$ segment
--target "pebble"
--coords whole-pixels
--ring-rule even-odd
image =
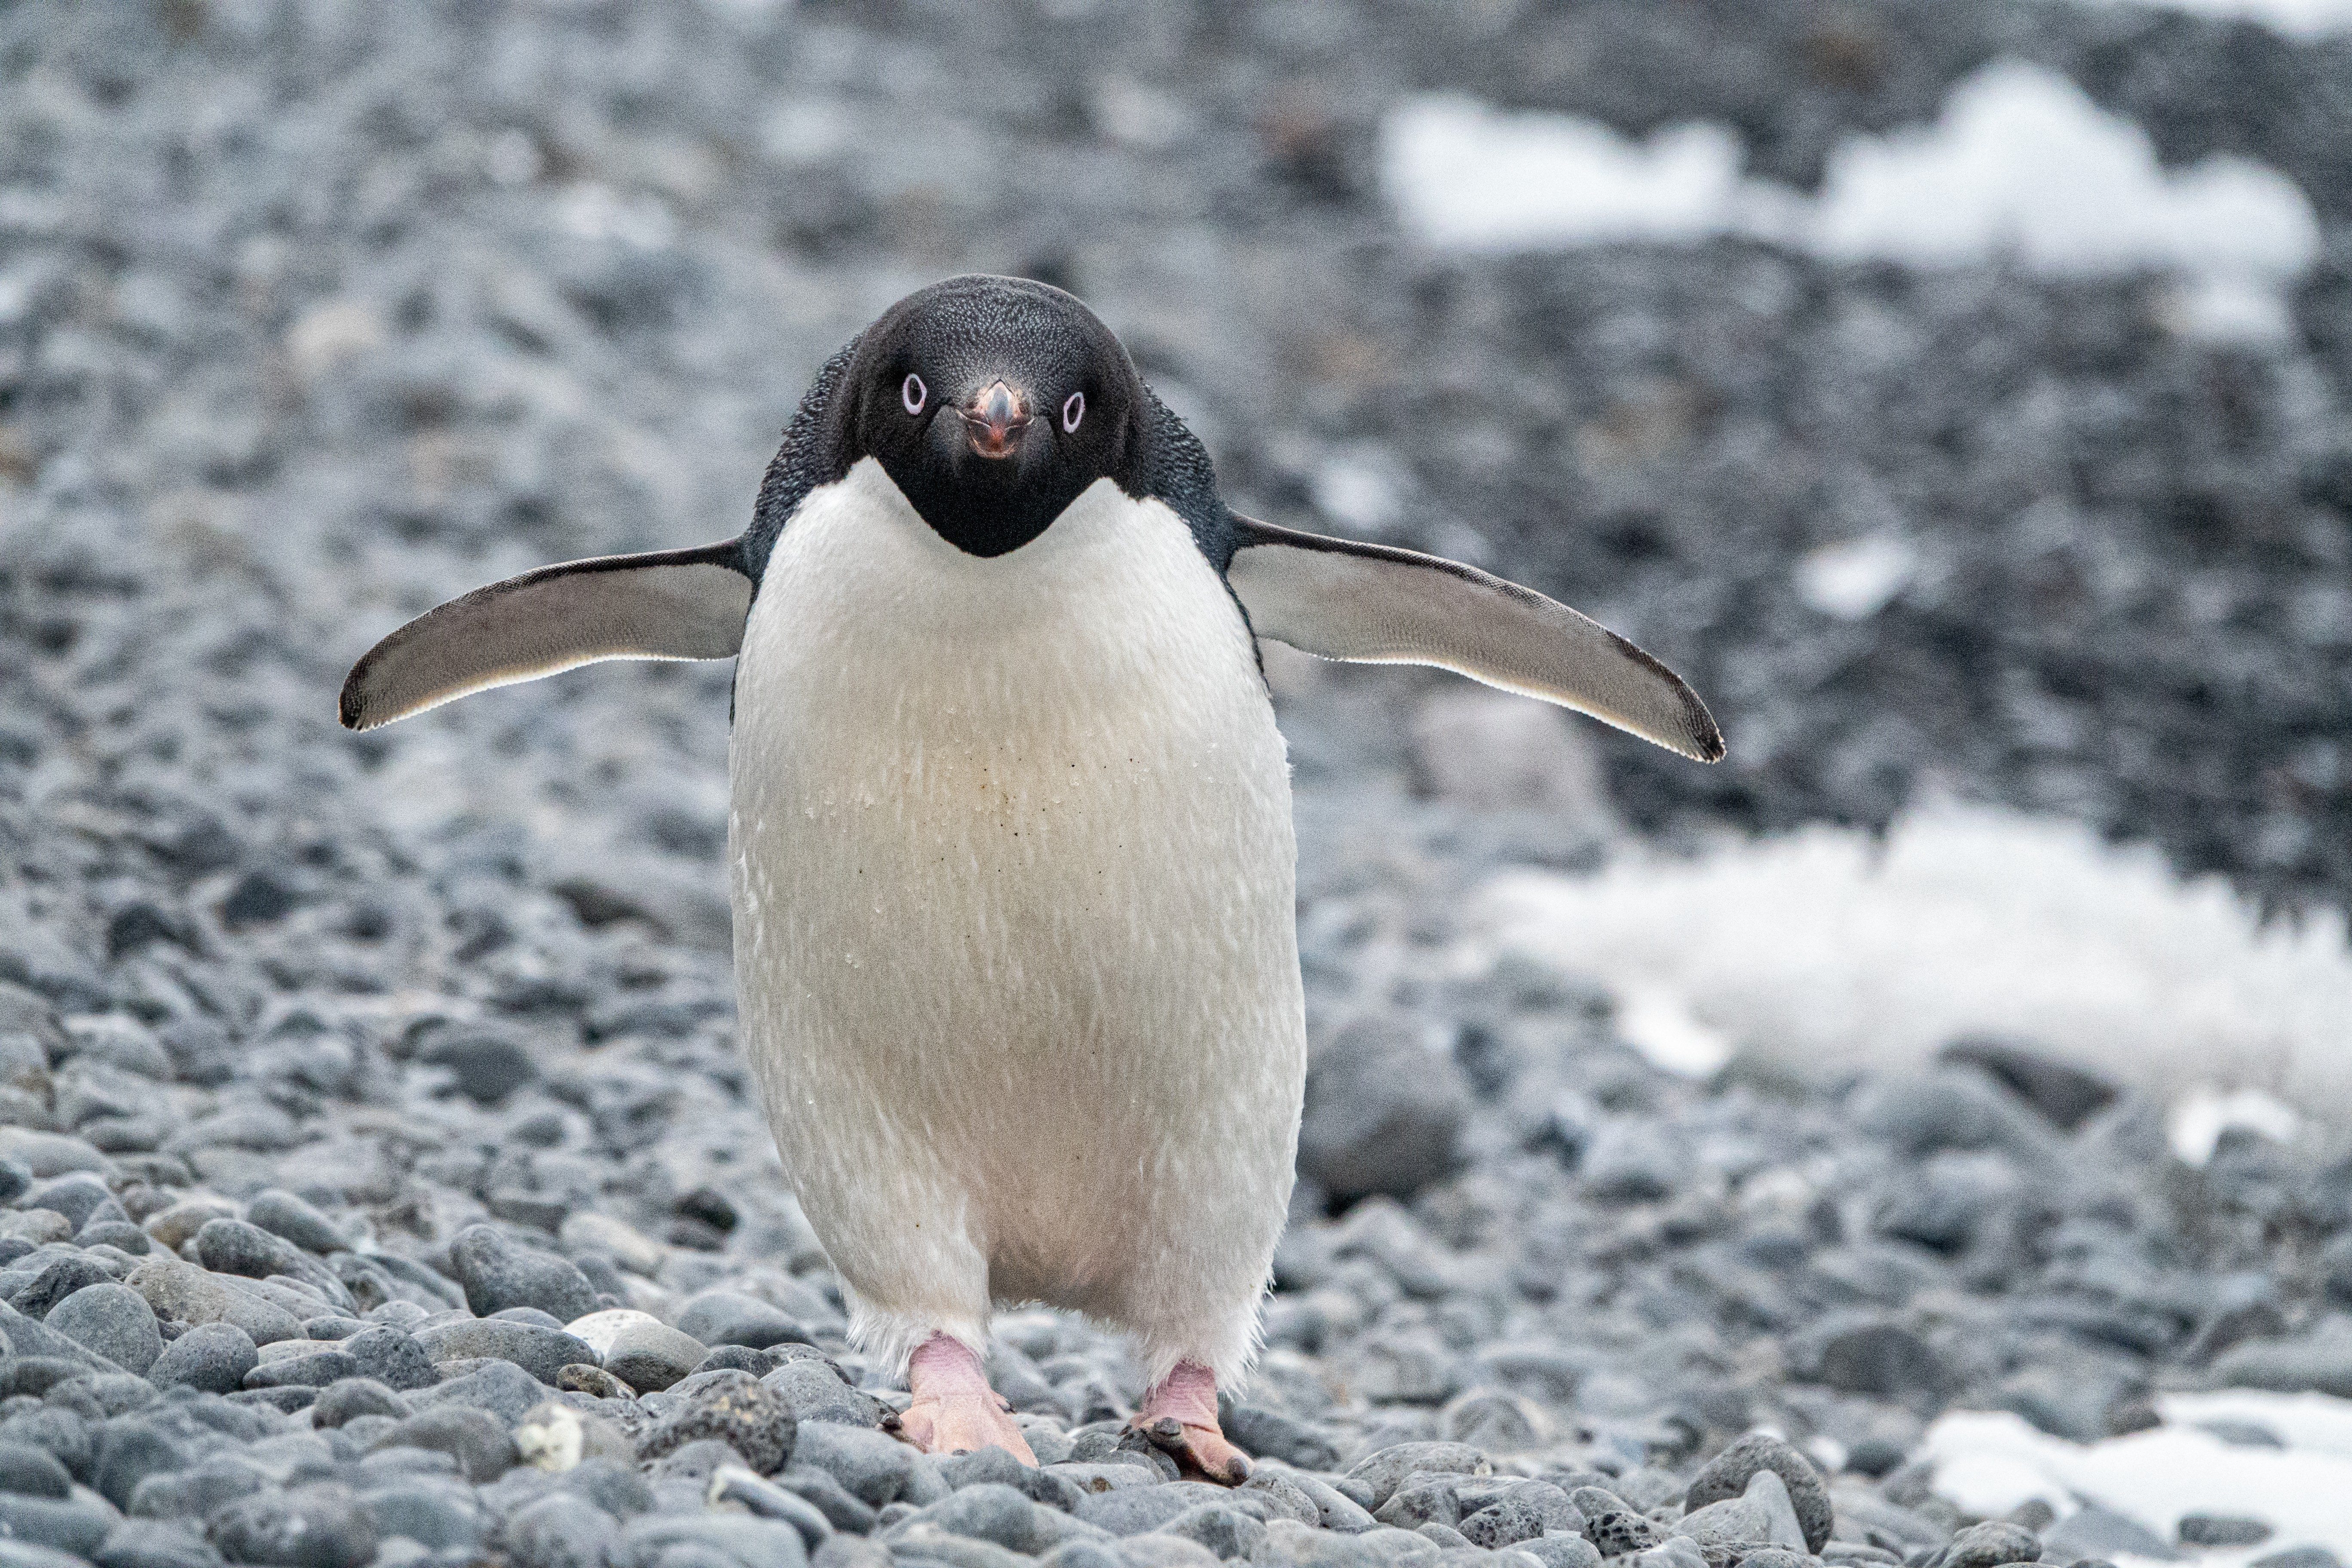
[[[515,1364],[542,1382],[554,1386],[564,1365],[593,1363],[596,1353],[583,1342],[559,1329],[514,1321],[478,1320],[435,1326],[419,1331],[414,1340],[434,1363],[469,1358],[494,1357]]]
[[[1956,1533],[1939,1556],[1940,1568],[1999,1568],[2003,1563],[2037,1562],[2042,1551],[2042,1542],[2030,1530],[2009,1521],[1992,1521],[1973,1525]]]
[[[351,1247],[341,1228],[317,1208],[282,1189],[270,1188],[255,1194],[247,1206],[246,1219],[257,1227],[276,1235],[295,1247],[322,1257]]]
[[[163,1342],[154,1312],[138,1292],[118,1283],[110,1281],[83,1287],[58,1302],[47,1315],[46,1326],[121,1367],[137,1373],[146,1373],[162,1353]]]
[[[807,1330],[771,1303],[736,1292],[713,1289],[700,1293],[689,1300],[680,1311],[675,1325],[680,1331],[707,1346],[740,1345],[759,1350],[787,1342],[806,1342]]]
[[[402,1419],[374,1440],[372,1447],[378,1451],[393,1447],[425,1448],[451,1457],[467,1479],[478,1485],[494,1480],[519,1461],[508,1425],[485,1410],[454,1404],[428,1407]]]
[[[19,1443],[0,1443],[0,1490],[19,1495],[63,1499],[68,1494],[73,1479],[64,1466],[47,1450]]]
[[[764,1475],[783,1468],[793,1454],[798,1425],[788,1406],[768,1387],[741,1371],[722,1371],[700,1376],[677,1394],[677,1403],[639,1444],[640,1458],[658,1458],[694,1441],[717,1440],[729,1445],[755,1473]]]
[[[1758,1473],[1770,1472],[1782,1483],[1786,1501],[1802,1535],[1800,1542],[1781,1541],[1780,1544],[1801,1544],[1808,1552],[1818,1552],[1830,1538],[1834,1522],[1832,1506],[1826,1484],[1812,1463],[1785,1442],[1765,1434],[1750,1434],[1735,1442],[1700,1469],[1685,1492],[1685,1508],[1693,1510],[1747,1493]],[[1779,1540],[1778,1535],[1757,1538]]]
[[[360,1568],[374,1556],[379,1538],[374,1525],[350,1489],[339,1484],[322,1483],[285,1491],[267,1490],[231,1501],[208,1519],[205,1531],[212,1544],[232,1562],[293,1564],[302,1568]]]
[[[652,1320],[622,1323],[612,1336],[603,1359],[604,1369],[641,1393],[661,1392],[692,1373],[706,1353],[706,1347],[689,1335]]]
[[[559,1321],[567,1323],[597,1310],[596,1292],[578,1268],[556,1255],[514,1242],[495,1227],[478,1224],[459,1232],[450,1244],[450,1257],[468,1308],[478,1316],[486,1318],[508,1307],[533,1307],[551,1314]]]

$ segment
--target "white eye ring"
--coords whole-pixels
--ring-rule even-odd
[[[901,401],[906,412],[910,415],[919,415],[925,405],[928,394],[926,385],[919,375],[911,373],[906,376],[901,388]]]
[[[1085,408],[1085,398],[1082,392],[1075,392],[1066,400],[1061,411],[1062,426],[1066,433],[1075,433],[1083,418]]]

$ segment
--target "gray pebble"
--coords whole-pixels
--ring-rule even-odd
[[[807,1329],[778,1308],[756,1298],[724,1289],[705,1291],[692,1298],[678,1313],[676,1327],[707,1346],[737,1345],[760,1349],[784,1342],[807,1341]]]
[[[456,1479],[414,1477],[371,1487],[358,1493],[357,1503],[379,1537],[404,1536],[435,1551],[464,1552],[480,1544],[490,1522],[467,1485]]]
[[[271,1188],[256,1194],[247,1205],[246,1218],[253,1225],[273,1234],[300,1248],[322,1258],[333,1252],[349,1249],[351,1244],[340,1228],[319,1209],[282,1189]]]
[[[607,1546],[620,1534],[620,1521],[573,1497],[550,1495],[517,1510],[502,1523],[497,1539],[514,1568],[608,1568]]]
[[[0,1537],[29,1545],[47,1547],[85,1558],[95,1552],[113,1528],[114,1517],[102,1504],[79,1500],[62,1500],[0,1493]]]
[[[440,1380],[425,1348],[413,1335],[391,1325],[380,1325],[361,1331],[337,1342],[340,1349],[353,1359],[357,1375],[371,1378],[397,1392],[429,1387]]]
[[[467,1479],[478,1485],[493,1480],[514,1466],[518,1458],[507,1426],[484,1410],[456,1404],[427,1408],[402,1420],[372,1445],[376,1451],[404,1447],[432,1450],[451,1457]]]
[[[480,1410],[493,1415],[505,1429],[509,1429],[546,1395],[546,1385],[509,1362],[488,1359],[474,1365],[472,1370],[413,1393],[412,1402],[421,1409],[429,1405],[453,1405]]]
[[[137,1486],[150,1476],[169,1473],[185,1467],[189,1458],[180,1444],[153,1423],[134,1417],[110,1421],[99,1435],[90,1485],[118,1509],[128,1509]]]
[[[621,1327],[603,1360],[604,1369],[642,1394],[662,1391],[691,1374],[707,1352],[704,1345],[683,1332],[657,1322],[629,1322]]]
[[[870,1394],[847,1385],[831,1367],[819,1361],[797,1360],[781,1366],[761,1380],[800,1420],[879,1427],[888,1413],[887,1407]]]
[[[1971,1526],[1955,1535],[1940,1557],[1940,1568],[1999,1568],[2002,1563],[2035,1562],[2041,1555],[2043,1544],[2032,1531],[2008,1521],[1993,1521]]]
[[[481,1318],[510,1307],[535,1307],[566,1324],[597,1310],[596,1292],[576,1267],[553,1254],[521,1245],[489,1225],[476,1225],[460,1231],[450,1244],[450,1257],[469,1309]],[[642,1388],[644,1384],[616,1371],[616,1374]]]
[[[45,1318],[46,1326],[116,1365],[136,1373],[146,1373],[162,1353],[163,1342],[154,1312],[139,1293],[124,1285],[110,1281],[86,1286],[58,1302]]]
[[[1811,1461],[1786,1443],[1764,1434],[1751,1434],[1735,1442],[1706,1465],[1692,1480],[1684,1499],[1685,1509],[1694,1510],[1744,1494],[1759,1470],[1770,1470],[1785,1485],[1808,1551],[1818,1552],[1829,1538],[1834,1522],[1827,1485]]]
[[[560,1330],[530,1322],[489,1319],[447,1323],[418,1331],[415,1342],[434,1362],[489,1357],[511,1363],[552,1387],[562,1368],[567,1364],[596,1363],[595,1353],[585,1342]]]
[[[231,1502],[207,1520],[207,1539],[233,1562],[288,1564],[291,1568],[360,1568],[374,1555],[379,1536],[350,1489],[330,1482],[286,1491],[263,1491]]]
[[[243,1379],[244,1387],[249,1390],[297,1388],[320,1389],[342,1379],[362,1375],[358,1362],[343,1349],[324,1345],[315,1349],[277,1358],[264,1357]]]
[[[341,1379],[323,1388],[310,1409],[313,1426],[322,1429],[343,1427],[355,1418],[373,1415],[390,1417],[395,1421],[408,1417],[413,1412],[410,1403],[381,1382],[357,1375]]]
[[[72,1483],[70,1474],[47,1449],[13,1442],[0,1443],[0,1491],[22,1495],[62,1499],[68,1495]]]

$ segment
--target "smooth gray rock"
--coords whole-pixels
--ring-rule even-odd
[[[487,1411],[464,1405],[446,1405],[424,1409],[400,1421],[371,1445],[377,1451],[402,1446],[425,1448],[451,1456],[467,1479],[480,1485],[495,1479],[516,1464],[517,1454],[506,1425]]]
[[[1830,1537],[1834,1522],[1832,1506],[1825,1481],[1809,1459],[1785,1442],[1763,1434],[1750,1434],[1736,1441],[1700,1469],[1684,1497],[1685,1510],[1694,1510],[1746,1494],[1756,1474],[1769,1470],[1783,1483],[1807,1552],[1817,1552]]]
[[[246,1217],[249,1223],[320,1258],[350,1247],[351,1244],[340,1227],[322,1212],[292,1194],[272,1187],[257,1194],[247,1203]]]
[[[608,1568],[608,1547],[618,1538],[621,1526],[618,1519],[571,1495],[549,1495],[519,1509],[501,1524],[496,1539],[515,1568]]]
[[[1380,1193],[1406,1197],[1449,1173],[1459,1161],[1459,1141],[1469,1098],[1458,1068],[1444,1053],[1429,1048],[1419,1023],[1383,1017],[1349,1026],[1310,1062],[1298,1147],[1298,1171],[1334,1194],[1350,1197]]]
[[[562,1367],[571,1363],[596,1364],[595,1352],[583,1342],[561,1330],[534,1323],[490,1319],[453,1322],[420,1330],[414,1338],[433,1362],[487,1357],[510,1362],[549,1386],[554,1385]]]
[[[232,1562],[284,1564],[290,1568],[362,1568],[375,1553],[379,1534],[350,1489],[337,1483],[320,1483],[287,1491],[267,1490],[234,1500],[211,1516],[205,1527],[209,1541]]]
[[[496,1417],[504,1428],[509,1429],[546,1395],[546,1385],[509,1362],[492,1360],[479,1363],[473,1370],[412,1394],[412,1403],[421,1409],[428,1405],[453,1405],[481,1410]]]
[[[370,1378],[398,1393],[433,1386],[440,1378],[426,1350],[412,1334],[387,1324],[368,1328],[337,1342],[338,1348],[352,1358],[358,1375]]]
[[[155,1314],[139,1292],[111,1280],[81,1288],[53,1307],[45,1320],[46,1326],[124,1370],[144,1374],[162,1354],[163,1343]]]
[[[620,1328],[604,1359],[604,1369],[642,1394],[663,1391],[691,1374],[707,1352],[706,1347],[690,1336],[659,1322],[630,1322]]]
[[[734,1291],[709,1290],[693,1297],[678,1313],[676,1328],[706,1346],[738,1345],[760,1350],[779,1343],[807,1341],[807,1329],[780,1309],[761,1300]]]
[[[487,1317],[507,1307],[535,1307],[566,1324],[597,1310],[596,1291],[576,1267],[553,1254],[521,1245],[489,1225],[476,1225],[460,1231],[450,1244],[450,1259],[464,1290],[467,1305],[478,1317]]]

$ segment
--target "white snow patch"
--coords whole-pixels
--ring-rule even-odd
[[[2029,1499],[2041,1498],[2063,1514],[2084,1503],[2095,1503],[2129,1518],[2169,1542],[2184,1514],[2201,1512],[2251,1515],[2272,1524],[2274,1534],[2255,1550],[2202,1554],[2207,1564],[2232,1563],[2293,1547],[2319,1545],[2342,1554],[2352,1551],[2352,1455],[2295,1444],[2284,1448],[2232,1446],[2205,1432],[2172,1425],[2084,1446],[2043,1434],[2012,1413],[1954,1412],[1937,1418],[1925,1436],[1918,1454],[1934,1466],[1933,1489],[1969,1513],[1998,1518]],[[2255,1412],[2259,1401],[2309,1402],[2326,1395],[2232,1395],[2233,1413],[2282,1430],[2283,1422]],[[2344,1408],[2330,1422],[2352,1420],[2352,1404],[2327,1401]]]
[[[1742,174],[1738,137],[1719,124],[1664,128],[1639,143],[1588,119],[1550,113],[1506,113],[1456,93],[1417,96],[1393,109],[1383,124],[1382,177],[1404,225],[1433,246],[1470,250],[1538,248],[1635,240],[1685,244],[1724,234],[1748,235],[1842,259],[1885,259],[1930,268],[2007,260],[2041,274],[2080,277],[2160,268],[2184,275],[2168,308],[2179,329],[2214,337],[2271,336],[2286,329],[2281,288],[2317,255],[2319,223],[2304,192],[2283,174],[2248,160],[2219,154],[2175,174],[2161,169],[2147,134],[2135,122],[2100,110],[2066,76],[2039,65],[2001,59],[1955,84],[1935,126],[1846,139],[1832,154],[1818,198]]]
[[[2263,24],[2285,37],[2309,40],[2352,30],[2352,0],[2162,0],[2162,4],[2147,7],[2207,16],[2225,20],[2250,20]],[[2084,4],[2141,7],[2144,0],[2076,0]]]
[[[1721,1068],[1731,1057],[1733,1046],[1728,1037],[1697,1018],[1681,995],[1667,988],[1635,986],[1620,995],[1615,1021],[1617,1034],[1659,1069],[1691,1078],[1705,1078]]]
[[[2352,1400],[2311,1392],[2289,1394],[2250,1390],[2227,1390],[2211,1392],[2167,1394],[2157,1396],[2156,1405],[2163,1422],[2185,1427],[2213,1421],[2250,1422],[2270,1430],[2289,1448],[2314,1450],[2352,1459]]]
[[[1695,860],[1632,852],[1590,878],[1525,868],[1499,874],[1474,896],[1466,968],[1513,952],[1595,977],[1629,997],[1676,997],[1690,1016],[1742,1047],[1811,1073],[1921,1064],[1958,1034],[2011,1033],[2169,1099],[2197,1089],[2258,1089],[2318,1114],[2352,1112],[2352,1063],[2342,1020],[2352,1016],[2352,955],[2338,912],[2269,927],[2219,879],[2180,881],[2151,847],[2115,848],[2073,821],[1948,803],[1925,805],[1898,821],[1882,845],[1862,832],[1819,826],[1769,840],[1730,842]]]
[[[1841,620],[1861,620],[1875,614],[1906,587],[1918,569],[1917,552],[1906,541],[1888,535],[1871,535],[1821,546],[1801,558],[1795,568],[1796,587],[1801,601],[1819,613]]]
[[[2277,1142],[2290,1141],[2300,1129],[2301,1118],[2294,1109],[2259,1089],[2225,1091],[2210,1084],[2190,1088],[2171,1108],[2167,1121],[2168,1142],[2184,1163],[2201,1167],[2210,1161],[2223,1131],[2234,1128],[2249,1130]]]

